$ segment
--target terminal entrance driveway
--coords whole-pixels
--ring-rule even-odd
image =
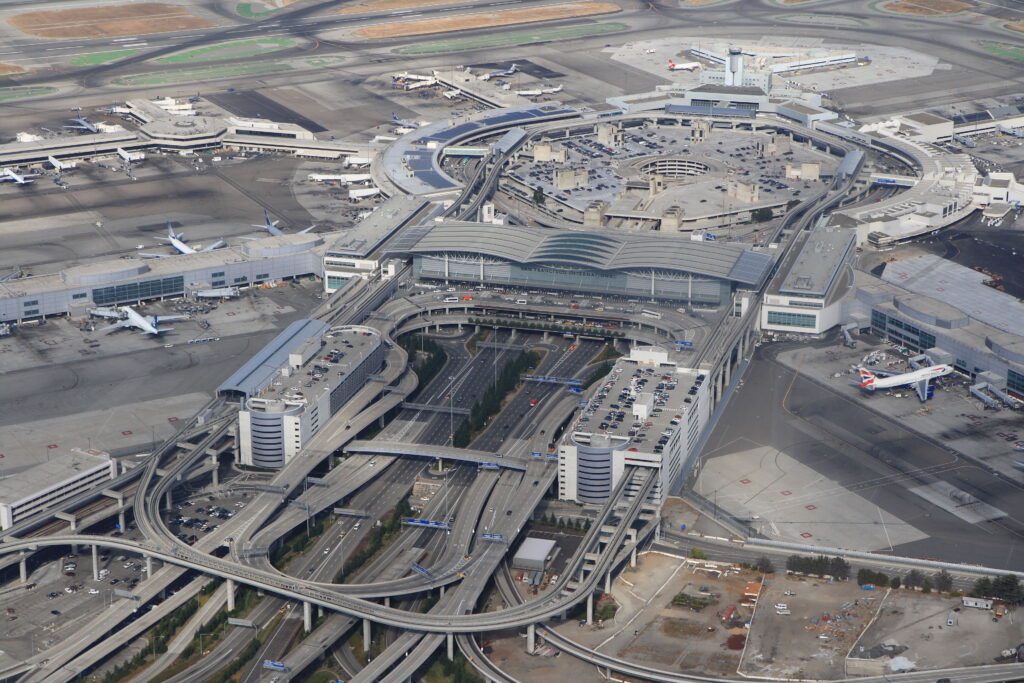
[[[769,538],[951,561],[969,561],[992,567],[1019,568],[1019,553],[1024,551],[1024,502],[1019,485],[994,475],[878,413],[862,402],[840,395],[825,386],[780,364],[774,357],[793,345],[780,344],[758,349],[740,387],[717,424],[702,455],[696,491]],[[1001,519],[973,524],[909,491],[925,486],[953,486],[1006,513]]]

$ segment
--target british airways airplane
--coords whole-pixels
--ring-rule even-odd
[[[913,385],[922,401],[926,400],[927,396],[928,383],[932,380],[953,373],[953,366],[943,364],[931,366],[910,372],[896,375],[881,377],[862,367],[858,369],[861,380],[859,386],[867,391]]]

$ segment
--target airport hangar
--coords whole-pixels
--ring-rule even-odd
[[[687,237],[666,234],[650,235],[599,230],[577,231],[553,231],[548,229],[504,226],[485,223],[447,222],[433,226],[407,251],[413,258],[414,275],[418,278],[587,294],[629,296],[716,307],[729,303],[735,289],[759,289],[775,264],[772,255],[734,244],[695,241]]]

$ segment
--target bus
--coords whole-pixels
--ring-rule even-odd
[[[647,309],[641,309],[641,315],[659,320],[663,317],[661,313]]]

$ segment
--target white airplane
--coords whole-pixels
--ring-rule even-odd
[[[167,242],[180,254],[192,254],[211,251],[224,245],[224,240],[219,239],[212,244],[206,247],[198,249],[191,247],[183,241],[184,234],[175,234],[169,221],[167,227],[168,234],[167,237],[157,237],[156,239]],[[168,256],[164,254],[139,254],[142,256],[152,258],[160,258]]]
[[[406,128],[414,130],[420,127],[419,123],[399,119],[396,114],[392,111],[392,120],[395,125],[399,127]]]
[[[563,87],[561,84],[556,87],[550,88],[541,88],[515,91],[517,95],[524,96],[537,96],[547,94],[554,94],[562,91]]]
[[[183,319],[187,316],[165,316],[161,318],[157,316],[143,316],[127,305],[114,308],[103,307],[88,309],[89,315],[116,320],[114,324],[104,327],[99,331],[111,330],[119,328],[131,328],[138,329],[141,333],[157,335],[170,330],[174,328],[159,328],[159,321]]]
[[[34,182],[33,178],[37,177],[42,174],[20,174],[9,168],[4,168],[3,173],[0,177],[0,182],[14,182],[20,185],[30,184]]]
[[[72,125],[65,125],[64,128],[67,128],[86,131],[92,133],[100,132],[97,126],[91,122],[85,117],[80,114],[82,108],[78,107],[71,110],[79,112],[79,116],[70,120],[75,123]]]
[[[73,161],[61,161],[51,155],[52,156],[48,156],[48,161],[55,170],[60,171],[75,168],[77,164]]]
[[[508,69],[486,73],[478,77],[479,80],[487,81],[496,77],[511,76],[519,71],[518,64],[514,63]]]
[[[859,386],[867,391],[913,385],[921,401],[926,401],[928,385],[931,380],[953,373],[953,366],[942,364],[928,367],[906,373],[884,377],[880,377],[874,373],[862,367],[858,369],[861,380]]]
[[[667,70],[672,71],[684,70],[692,72],[702,68],[702,64],[699,62],[688,62],[677,64],[672,60],[668,60]]]
[[[265,229],[273,236],[281,236],[287,234],[280,230],[277,226],[280,220],[271,221],[268,211],[265,208],[265,223],[261,225],[253,224],[252,227],[257,227]],[[297,234],[304,234],[309,232],[318,227],[314,224],[305,229],[298,232]]]

